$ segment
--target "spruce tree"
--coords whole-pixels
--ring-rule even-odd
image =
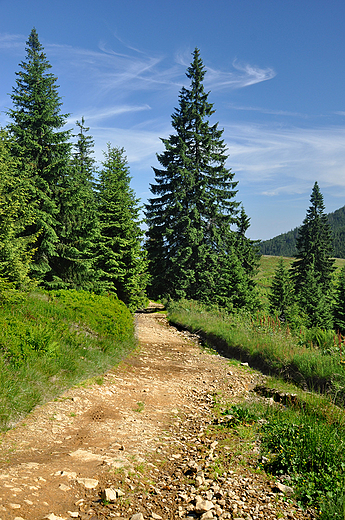
[[[37,202],[38,208],[36,223],[29,229],[31,234],[39,233],[32,269],[33,276],[41,281],[49,281],[51,277],[51,269],[50,260],[57,255],[57,244],[59,240],[56,229],[60,202],[60,186],[62,174],[66,169],[70,159],[70,150],[71,146],[69,142],[70,132],[62,129],[65,124],[68,114],[61,114],[60,109],[62,104],[58,92],[57,78],[50,72],[51,66],[47,59],[34,27],[29,36],[26,49],[26,59],[20,63],[21,71],[17,73],[16,85],[13,89],[11,97],[14,107],[7,112],[12,121],[9,125],[9,130],[13,138],[12,154],[20,160],[23,169],[30,178],[30,200]]]
[[[12,283],[18,288],[22,288],[29,283],[28,273],[33,252],[33,245],[37,237],[25,234],[25,229],[34,222],[35,216],[35,206],[28,204],[28,187],[25,176],[21,175],[21,166],[19,161],[11,156],[10,150],[11,143],[6,132],[0,129],[0,277]]]
[[[315,268],[314,264],[311,264],[307,270],[304,282],[303,290],[300,291],[298,300],[300,308],[306,316],[306,324],[308,328],[316,327],[323,329],[332,329],[333,325],[331,290],[330,288],[327,292],[320,282],[320,278]]]
[[[139,215],[140,209],[139,202],[130,186],[130,180],[129,169],[123,148],[112,147],[108,142],[107,150],[99,175],[99,182],[97,188],[98,207],[100,223],[100,237],[98,245],[98,256],[96,265],[99,270],[100,280],[106,290],[114,291],[117,295],[132,311],[145,304],[146,300],[147,268],[146,254],[142,249],[141,241],[144,233],[141,229]]]
[[[297,239],[297,252],[296,259],[292,265],[292,274],[294,282],[295,292],[300,303],[304,308],[310,318],[310,322],[314,325],[322,326],[322,320],[316,316],[316,310],[319,309],[319,314],[324,320],[323,328],[331,326],[331,311],[332,277],[334,270],[334,264],[331,231],[327,216],[324,212],[325,209],[322,196],[317,182],[315,182],[310,199],[311,204],[301,227]],[[322,313],[319,303],[321,293],[323,302]]]
[[[57,220],[57,229],[59,240],[56,248],[58,255],[51,259],[52,273],[52,281],[48,284],[50,288],[71,288],[89,290],[97,290],[97,278],[93,260],[95,245],[99,237],[99,226],[94,189],[95,160],[93,156],[94,141],[87,133],[90,128],[85,126],[84,118],[80,121],[75,122],[78,128],[77,141],[74,147],[74,154],[70,165],[63,173],[60,185],[60,209]]]
[[[218,129],[218,123],[211,124],[210,119],[214,112],[213,106],[208,100],[209,93],[205,92],[203,82],[206,71],[198,49],[194,49],[192,62],[186,73],[191,88],[182,88],[179,95],[179,104],[172,116],[172,125],[175,133],[162,140],[166,150],[157,156],[162,169],[154,168],[155,184],[150,185],[153,196],[146,207],[146,212],[148,227],[146,247],[149,255],[151,280],[150,290],[153,297],[168,296],[174,299],[183,297],[212,302],[220,301],[225,306],[232,307],[235,301],[240,300],[241,284],[231,278],[248,277],[246,269],[242,269],[236,245],[236,233],[231,230],[230,226],[239,222],[238,215],[239,202],[235,200],[237,183],[232,172],[225,165],[228,157],[222,136],[223,130]],[[248,283],[244,283],[244,290],[248,290]],[[225,276],[220,285],[220,278]]]
[[[289,318],[289,312],[291,307],[294,302],[294,293],[293,284],[290,275],[289,270],[285,267],[283,258],[280,258],[273,278],[270,292],[268,296],[270,306],[269,307],[270,313],[274,315],[276,314],[281,321],[284,321]]]

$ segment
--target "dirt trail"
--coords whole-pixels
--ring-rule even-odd
[[[229,366],[227,359],[204,352],[188,333],[180,332],[168,325],[163,314],[138,314],[137,320],[140,348],[116,368],[106,373],[102,383],[76,387],[68,391],[58,399],[36,409],[14,429],[0,436],[0,520],[82,519],[129,518],[136,513],[143,512],[143,518],[208,518],[251,518],[280,518],[273,506],[268,509],[272,516],[263,515],[264,508],[257,509],[257,515],[242,507],[240,497],[232,499],[240,505],[230,509],[230,499],[219,499],[221,505],[215,503],[212,512],[195,511],[195,493],[185,499],[180,497],[182,486],[166,484],[170,473],[179,472],[172,462],[191,464],[190,450],[196,452],[189,439],[197,446],[210,421],[212,394],[217,391],[234,400],[247,395],[262,376],[244,368]],[[105,488],[121,487],[114,504],[109,498],[100,502],[100,492]],[[167,460],[171,462],[164,486],[171,496],[162,498],[161,473]],[[273,494],[268,482],[259,475],[255,484],[260,493]],[[294,518],[306,518],[291,505],[285,507],[283,516]],[[145,498],[150,486],[155,489],[155,497]],[[140,468],[144,476],[141,482],[130,475],[137,475]],[[150,475],[142,470],[143,466],[150,469]],[[159,459],[163,452],[165,459]]]

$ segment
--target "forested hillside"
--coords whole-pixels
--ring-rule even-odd
[[[284,233],[269,240],[263,241],[260,244],[260,252],[265,255],[282,256],[295,256],[297,251],[296,246],[296,241],[300,227],[297,227],[286,233]],[[345,258],[345,205],[334,212],[327,214],[328,221],[330,225],[332,233],[332,243],[334,251],[334,256],[337,258]]]

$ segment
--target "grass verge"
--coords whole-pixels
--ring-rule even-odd
[[[259,397],[235,405],[218,403],[219,429],[229,436],[237,435],[242,439],[255,439],[260,451],[256,468],[271,475],[290,492],[300,505],[309,510],[318,518],[324,520],[345,520],[345,411],[334,404],[335,400],[344,405],[345,376],[341,356],[325,354],[316,348],[306,347],[284,331],[265,327],[259,327],[247,316],[229,316],[195,303],[183,301],[169,306],[169,317],[170,321],[202,335],[209,344],[231,357],[235,357],[267,372],[285,377],[289,382],[269,376],[266,383],[268,399]],[[308,386],[312,389],[324,390],[329,395],[322,395],[301,389]],[[281,398],[284,394],[294,398],[274,402],[274,396]],[[291,380],[298,381],[299,387],[292,385]]]
[[[58,395],[66,389],[83,380],[98,375],[116,364],[131,350],[136,346],[132,316],[124,304],[112,297],[95,295],[81,291],[59,291],[50,293],[33,293],[24,298],[3,304],[0,308],[0,327],[2,331],[0,341],[0,430],[5,430],[13,426],[36,406]]]
[[[168,317],[171,323],[200,334],[206,343],[228,357],[238,359],[243,362],[249,362],[252,367],[258,369],[267,374],[276,375],[284,379],[292,381],[302,387],[314,391],[319,391],[330,396],[333,401],[343,406],[345,402],[345,374],[344,361],[341,354],[328,354],[314,346],[304,345],[287,330],[274,325],[272,321],[253,321],[250,316],[242,314],[234,315],[228,315],[223,312],[208,308],[198,303],[184,300],[177,303],[170,304],[168,310]]]

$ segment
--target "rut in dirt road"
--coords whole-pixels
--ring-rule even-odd
[[[140,347],[118,366],[105,374],[102,383],[72,388],[56,400],[36,409],[13,430],[1,435],[0,451],[0,520],[82,519],[133,518],[174,519],[245,518],[249,520],[283,518],[310,518],[284,497],[264,475],[255,474],[253,468],[242,466],[234,448],[214,428],[214,395],[218,393],[232,402],[251,397],[253,387],[264,380],[261,375],[245,368],[230,366],[226,359],[203,351],[190,334],[181,332],[168,325],[164,314],[145,313],[137,315],[137,328]],[[223,473],[215,478],[214,467],[218,460],[223,460]]]

